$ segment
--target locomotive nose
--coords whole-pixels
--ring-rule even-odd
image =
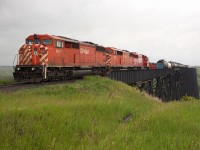
[[[45,46],[41,44],[25,44],[20,48],[19,53],[19,63],[17,64],[22,65],[44,65],[46,64],[48,59],[47,60],[48,54],[48,47]]]
[[[19,59],[17,60],[19,60],[18,64],[21,65],[31,65],[31,61],[32,57],[31,53],[32,49],[32,45],[26,44],[25,44],[20,48],[19,53]]]
[[[32,60],[32,65],[45,65],[47,62],[48,51],[48,47],[45,46],[41,44],[37,44],[33,45]]]

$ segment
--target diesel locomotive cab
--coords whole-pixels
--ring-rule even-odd
[[[52,39],[47,39],[49,38],[43,39],[36,35],[32,35],[27,38],[24,45],[19,49],[17,63],[15,70],[14,74],[13,72],[14,78],[17,82],[39,82],[45,78],[45,66],[47,65],[48,59],[48,44],[53,44]]]

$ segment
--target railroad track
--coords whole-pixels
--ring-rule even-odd
[[[21,83],[14,83],[14,84],[0,85],[0,91],[3,92],[12,92],[22,89],[35,87],[38,85],[36,84]]]
[[[16,91],[22,89],[36,88],[38,87],[51,85],[62,84],[72,83],[78,80],[80,80],[83,78],[77,78],[79,79],[64,80],[56,81],[48,82],[32,83],[17,83],[4,85],[0,85],[0,92],[4,92],[7,93]]]
[[[58,84],[62,84],[74,82],[78,80],[81,80],[84,76],[89,75],[91,75],[91,73],[76,73],[76,71],[71,79],[63,80],[57,80],[49,82],[45,82],[33,83],[25,83],[27,82],[21,83],[22,82],[18,83],[4,85],[0,85],[0,92],[4,92],[8,93],[9,92],[13,92],[21,89],[34,88],[42,86],[44,86]]]

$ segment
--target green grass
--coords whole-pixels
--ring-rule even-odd
[[[12,79],[2,79],[4,80],[0,80],[0,85],[4,85],[14,83],[16,82]]]
[[[13,69],[13,67],[9,66],[0,66],[0,85],[9,84],[10,83],[14,83],[13,74],[12,75]]]
[[[57,149],[55,150],[67,149],[142,149],[200,149],[200,102],[195,100],[163,103],[125,84],[100,77],[85,77],[83,81],[77,81],[76,83],[61,85],[49,86],[36,89],[29,89],[7,94],[0,93],[0,143],[1,149]],[[131,120],[125,123],[123,118],[131,113]]]

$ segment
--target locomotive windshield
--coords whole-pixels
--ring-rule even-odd
[[[33,40],[31,40],[27,39],[26,42],[26,44],[33,44]]]
[[[40,39],[34,39],[34,44],[40,44]]]
[[[42,43],[46,45],[51,45],[52,44],[52,40],[50,39],[44,39],[43,38]]]
[[[40,44],[40,39],[36,39],[32,40],[33,39],[27,39],[26,42],[26,44],[33,44],[33,42],[34,40],[34,44]]]

